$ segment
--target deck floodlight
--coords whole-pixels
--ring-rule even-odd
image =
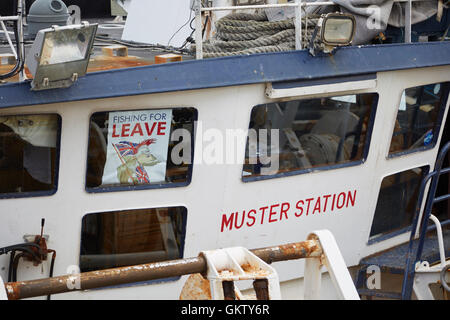
[[[356,21],[353,15],[348,14],[336,13],[330,13],[323,18],[321,34],[322,41],[326,44],[332,46],[343,46],[351,44],[355,33],[355,29]]]
[[[311,40],[310,49],[311,54],[315,55],[315,51],[322,51],[326,53],[330,53],[337,47],[350,45],[352,42],[355,34],[356,24],[356,20],[354,16],[350,14],[340,13],[329,13],[321,16],[317,25],[313,36]]]
[[[92,24],[84,23],[80,25],[73,25],[60,27],[56,26],[46,29],[40,30],[37,34],[31,49],[27,56],[26,63],[33,77],[31,85],[33,90],[40,90],[70,87],[81,76],[85,76],[98,25]]]

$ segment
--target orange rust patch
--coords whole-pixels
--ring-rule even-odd
[[[8,298],[10,300],[16,300],[20,299],[20,286],[16,285],[18,284],[14,282],[9,283],[5,284],[6,289]]]
[[[181,300],[212,300],[210,289],[210,282],[197,273],[198,274],[193,274],[189,276],[184,285],[179,298]]]
[[[314,252],[318,251],[320,249],[316,242],[306,241],[302,242],[300,242],[293,244],[283,245],[279,246],[280,251],[285,255],[288,256],[299,256],[297,255],[309,256]]]
[[[245,272],[250,274],[263,276],[268,274],[269,273],[265,270],[264,270],[257,266],[249,264],[250,263],[246,263],[242,265],[241,266],[241,267],[244,271]]]

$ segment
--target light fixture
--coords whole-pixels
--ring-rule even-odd
[[[330,13],[321,16],[319,20],[310,43],[310,51],[314,56],[317,50],[322,51],[326,53],[330,53],[337,47],[350,45],[352,43],[355,33],[356,25],[356,21],[354,16],[350,14],[340,13]]]
[[[85,22],[80,25],[73,25],[60,27],[56,26],[46,29],[40,30],[37,34],[34,43],[27,56],[26,63],[28,68],[33,76],[33,80],[31,84],[32,90],[40,90],[70,87],[78,78],[86,74],[88,64],[98,25],[94,24],[90,25]]]
[[[321,23],[323,24],[321,37],[323,42],[328,45],[333,46],[343,46],[351,44],[353,40],[354,35],[355,31],[355,26],[356,22],[354,16],[349,14],[336,13],[332,13],[327,15],[323,19],[325,20]]]

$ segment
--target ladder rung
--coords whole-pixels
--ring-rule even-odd
[[[434,198],[433,203],[437,203],[448,199],[450,198],[450,194],[445,194],[447,195],[444,195]]]

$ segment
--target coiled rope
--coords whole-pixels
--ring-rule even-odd
[[[214,37],[203,44],[203,58],[210,58],[237,55],[245,55],[258,53],[275,52],[295,50],[295,24],[293,19],[278,21],[268,21],[267,15],[263,12],[254,14],[242,13],[235,13],[228,15],[216,22],[216,33]],[[302,21],[302,43],[309,43],[318,20],[317,18],[309,18]],[[195,52],[195,44],[190,48]]]

